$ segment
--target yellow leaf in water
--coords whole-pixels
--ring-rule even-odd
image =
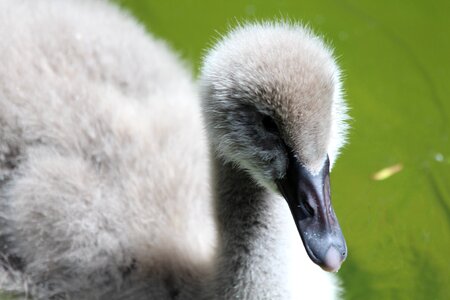
[[[403,165],[401,164],[396,164],[382,169],[374,174],[373,173],[372,179],[375,180],[379,181],[384,180],[399,172],[403,169]]]

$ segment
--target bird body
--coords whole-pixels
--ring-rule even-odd
[[[1,17],[0,108],[1,232],[8,255],[20,258],[27,282],[58,286],[61,281],[71,290],[76,291],[97,281],[106,281],[122,277],[130,267],[137,272],[159,272],[173,267],[178,273],[177,264],[187,263],[200,268],[212,251],[214,228],[211,216],[208,186],[208,155],[196,89],[189,74],[165,44],[147,36],[142,28],[116,8],[100,1],[1,1]]]
[[[210,94],[209,85],[217,69],[204,67],[201,87],[202,95],[183,64],[165,43],[150,36],[129,16],[105,1],[23,1],[5,0],[0,3],[0,202],[0,252],[3,267],[0,271],[0,290],[23,295],[30,294],[33,298],[98,299],[335,299],[339,289],[335,278],[316,267],[307,257],[286,203],[270,184],[257,184],[244,165],[223,158],[225,140],[214,140],[211,121],[208,102],[203,100],[204,120],[201,99]],[[333,162],[340,145],[336,120],[330,117],[325,126],[334,127],[318,143],[332,143],[330,155]],[[289,32],[293,27],[285,23],[249,26],[256,32],[272,27]],[[322,157],[313,157],[312,168],[320,168]],[[330,105],[333,113],[344,114],[344,110]],[[304,40],[312,39],[310,33],[305,33]],[[327,63],[329,59],[327,50],[323,54]],[[213,68],[217,62],[210,56]],[[303,141],[298,137],[293,145]],[[335,71],[333,62],[328,67]]]

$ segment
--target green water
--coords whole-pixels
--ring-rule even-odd
[[[198,68],[203,49],[212,43],[215,37],[237,21],[282,18],[298,20],[308,24],[333,45],[345,75],[344,83],[352,117],[350,143],[345,149],[332,174],[333,202],[349,246],[349,256],[339,273],[345,288],[345,299],[450,299],[450,149],[450,83],[450,1],[360,1],[354,0],[342,1],[320,0],[298,1],[161,1],[121,0],[121,4],[126,7],[157,36],[167,40],[194,68]],[[401,163],[403,170],[382,181],[374,181],[371,176],[380,169]]]
[[[346,299],[450,299],[450,140],[450,1],[334,1],[328,0],[286,1],[155,1],[121,0],[122,5],[127,7],[156,35],[169,41],[194,68],[198,68],[203,49],[212,43],[214,38],[238,21],[283,18],[298,20],[308,24],[333,45],[345,75],[344,82],[352,117],[350,143],[345,149],[333,172],[332,181],[334,204],[348,243],[349,257],[339,273],[344,283]],[[403,165],[402,171],[382,181],[374,181],[371,176],[379,170],[397,164]]]

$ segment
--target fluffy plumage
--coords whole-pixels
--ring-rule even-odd
[[[218,251],[220,264],[216,276],[216,293],[213,298],[237,299],[334,299],[338,293],[334,279],[314,268],[304,256],[304,250],[284,199],[280,197],[274,181],[285,174],[287,165],[286,145],[291,149],[305,167],[313,173],[322,167],[328,155],[332,164],[345,140],[346,126],[346,107],[341,96],[339,70],[335,63],[330,49],[310,31],[299,24],[273,23],[248,24],[235,29],[221,39],[208,53],[205,58],[200,79],[204,112],[213,153],[214,175],[213,179],[221,244]],[[265,124],[268,118],[272,121],[271,129]],[[243,261],[250,265],[242,267]],[[258,291],[257,296],[250,291]]]
[[[0,289],[40,299],[53,297],[80,299],[200,299],[240,297],[244,299],[311,299],[333,299],[337,294],[336,280],[312,264],[306,256],[284,200],[276,193],[256,185],[247,172],[225,163],[215,155],[210,159],[197,89],[183,65],[164,43],[150,36],[128,16],[104,1],[6,0],[0,2],[0,208],[0,238],[3,268],[0,272]],[[203,70],[202,82],[205,113],[208,119],[213,151],[249,170],[259,183],[271,187],[268,178],[282,172],[282,157],[271,145],[253,148],[251,141],[255,142],[254,127],[238,118],[254,114],[256,108],[269,112],[279,121],[285,138],[305,159],[305,164],[313,170],[323,163],[323,157],[327,150],[333,160],[341,144],[345,108],[340,97],[339,72],[326,46],[309,32],[296,25],[282,23],[249,26],[236,30],[207,56]],[[231,131],[223,121],[224,114],[214,116],[215,104],[229,112]],[[323,98],[327,108],[324,112],[317,105]],[[211,176],[211,165],[215,172],[223,171],[221,176]],[[302,128],[309,132],[307,137],[295,129]],[[235,201],[224,205],[223,196]],[[306,140],[314,142],[312,146],[305,146]],[[270,168],[263,162],[272,161]],[[255,255],[243,256],[242,251]],[[233,223],[237,229],[228,230]]]
[[[189,272],[196,272],[209,257],[214,240],[214,227],[211,217],[208,184],[208,157],[196,89],[189,75],[165,44],[147,36],[143,29],[116,8],[102,1],[11,1],[0,2],[0,35],[3,40],[0,46],[0,180],[1,227],[4,255],[12,259],[27,278],[23,284],[50,286],[52,293],[69,292],[93,288],[101,294],[101,287],[109,288],[120,283],[129,270],[141,274],[181,272],[180,267],[189,264]],[[8,290],[12,285],[3,280],[2,286]],[[29,290],[34,287],[19,287]]]
[[[225,124],[224,120],[218,120],[219,112],[226,110],[243,112],[234,108],[238,105],[249,107],[257,105],[259,112],[271,116],[282,131],[283,138],[290,147],[297,150],[304,163],[312,172],[316,172],[322,165],[324,157],[329,154],[332,165],[345,140],[346,124],[346,109],[341,96],[340,72],[334,61],[331,49],[309,30],[297,24],[264,23],[249,25],[235,29],[216,45],[205,59],[202,80],[209,97],[215,100],[207,103],[207,108],[211,117],[211,127],[218,128],[217,124]],[[227,148],[246,142],[234,136],[224,137],[217,129],[211,136],[214,141],[220,140],[220,144],[215,143],[220,152],[243,155],[242,151],[233,151]],[[237,161],[252,161],[248,158],[237,158]],[[255,140],[243,137],[247,142]],[[239,134],[239,130],[229,130]],[[273,151],[274,157],[280,154]],[[248,155],[253,157],[254,153]]]

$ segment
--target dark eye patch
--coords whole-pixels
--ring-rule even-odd
[[[279,133],[279,129],[276,123],[272,117],[268,116],[264,116],[262,119],[262,123],[264,127],[267,131],[271,133],[275,133],[277,134]]]

